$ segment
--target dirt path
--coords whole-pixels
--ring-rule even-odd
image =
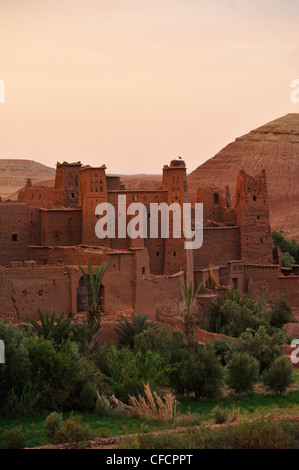
[[[126,438],[135,438],[138,434],[134,434],[129,434],[105,438],[103,437],[96,438],[92,440],[87,441],[82,448],[87,449],[116,449],[120,441]],[[174,433],[179,434],[194,430],[199,430],[203,428],[203,427],[211,429],[218,429],[225,428],[231,426],[237,426],[243,422],[251,422],[255,419],[246,419],[248,420],[237,421],[223,424],[219,424],[205,425],[203,424],[199,426],[185,427],[153,432],[150,434],[157,435]],[[273,420],[280,419],[288,419],[294,422],[299,422],[299,415],[286,415],[278,416],[274,413],[270,413],[263,418],[273,418]],[[66,443],[61,445],[51,446],[36,447],[33,449],[43,449],[47,448],[56,449],[73,449],[78,448],[78,444],[72,443]]]

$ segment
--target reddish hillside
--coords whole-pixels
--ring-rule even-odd
[[[197,187],[216,185],[224,186],[229,184],[232,199],[234,199],[235,188],[238,172],[242,169],[250,175],[255,175],[265,168],[268,182],[271,224],[273,229],[284,230],[287,237],[299,237],[298,209],[299,199],[299,114],[289,114],[256,129],[230,143],[215,156],[200,166],[188,176],[188,186],[191,200],[195,201]]]
[[[13,159],[0,159],[0,196],[4,196],[8,197],[26,185],[27,178],[31,179],[32,183],[38,182],[55,178],[55,169],[31,160]]]

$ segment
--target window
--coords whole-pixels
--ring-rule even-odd
[[[144,276],[145,272],[145,267],[142,267],[142,273]]]
[[[256,199],[256,195],[253,196],[253,201],[256,201],[257,197]]]
[[[157,258],[159,255],[159,251],[157,251]]]
[[[214,193],[213,198],[214,196],[214,204],[219,204],[219,197],[218,193]]]
[[[176,252],[173,252],[173,256],[176,257]]]
[[[14,233],[12,235],[12,241],[15,242],[18,240],[18,234]]]
[[[73,193],[71,193],[71,197],[74,198],[75,196],[75,194]]]

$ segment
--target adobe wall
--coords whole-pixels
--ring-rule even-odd
[[[63,311],[70,312],[71,299],[70,290],[70,276],[64,267],[48,267],[34,266],[32,267],[18,267],[12,268],[6,267],[0,267],[0,294],[1,298],[0,309],[0,318],[15,321],[24,321],[28,318],[38,319],[38,308],[44,309],[53,307],[59,315]]]
[[[155,309],[155,315],[158,322],[167,323],[171,325],[177,325],[182,322],[185,309],[185,304],[183,291],[184,279],[184,272],[180,272],[173,275],[151,276],[153,289],[153,302]]]
[[[284,296],[288,301],[292,307],[297,308],[299,307],[299,276],[292,275],[286,276],[281,275],[279,265],[260,266],[256,265],[245,265],[244,270],[245,284],[246,284],[249,295],[258,296],[265,294],[268,302],[273,303],[282,292]]]
[[[194,251],[194,270],[198,270],[212,266],[225,266],[229,261],[240,259],[240,232],[239,227],[205,227],[203,231],[203,244],[201,248]]]
[[[25,204],[5,202],[0,203],[0,265],[6,265],[15,260],[24,260],[28,259],[29,251],[29,246],[40,242],[39,237],[40,227],[39,210],[33,207],[30,207]]]
[[[81,209],[55,209],[49,210],[41,209],[41,245],[45,246],[66,245],[79,245],[81,242]]]
[[[32,187],[28,187],[21,189],[18,195],[18,202],[27,204],[32,206],[39,207],[52,207],[56,199],[56,196],[54,187],[30,186]]]

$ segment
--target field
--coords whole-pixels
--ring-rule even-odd
[[[270,414],[276,417],[290,415],[299,415],[299,372],[297,369],[296,374],[296,383],[287,393],[281,396],[275,396],[268,394],[258,392],[259,388],[253,393],[245,395],[239,400],[236,397],[229,395],[216,399],[204,399],[197,401],[189,397],[177,397],[179,402],[178,409],[180,416],[190,412],[194,416],[200,416],[200,420],[206,424],[210,424],[214,423],[212,411],[217,404],[232,413],[233,406],[240,409],[239,416],[239,421],[256,418]],[[95,437],[105,437],[139,433],[145,433],[162,430],[173,429],[182,425],[180,421],[165,421],[148,418],[142,418],[135,416],[119,416],[107,415],[103,417],[99,417],[92,413],[73,413],[76,415],[81,414],[83,423],[88,423],[94,433]],[[47,444],[46,437],[44,431],[44,423],[48,414],[46,413],[34,416],[14,419],[0,419],[0,448],[4,448],[3,435],[3,431],[14,428],[16,426],[21,425],[27,440],[27,447],[33,447],[42,446]],[[190,426],[194,424],[194,420],[184,420],[184,426]],[[70,417],[70,413],[63,413],[64,418]]]

